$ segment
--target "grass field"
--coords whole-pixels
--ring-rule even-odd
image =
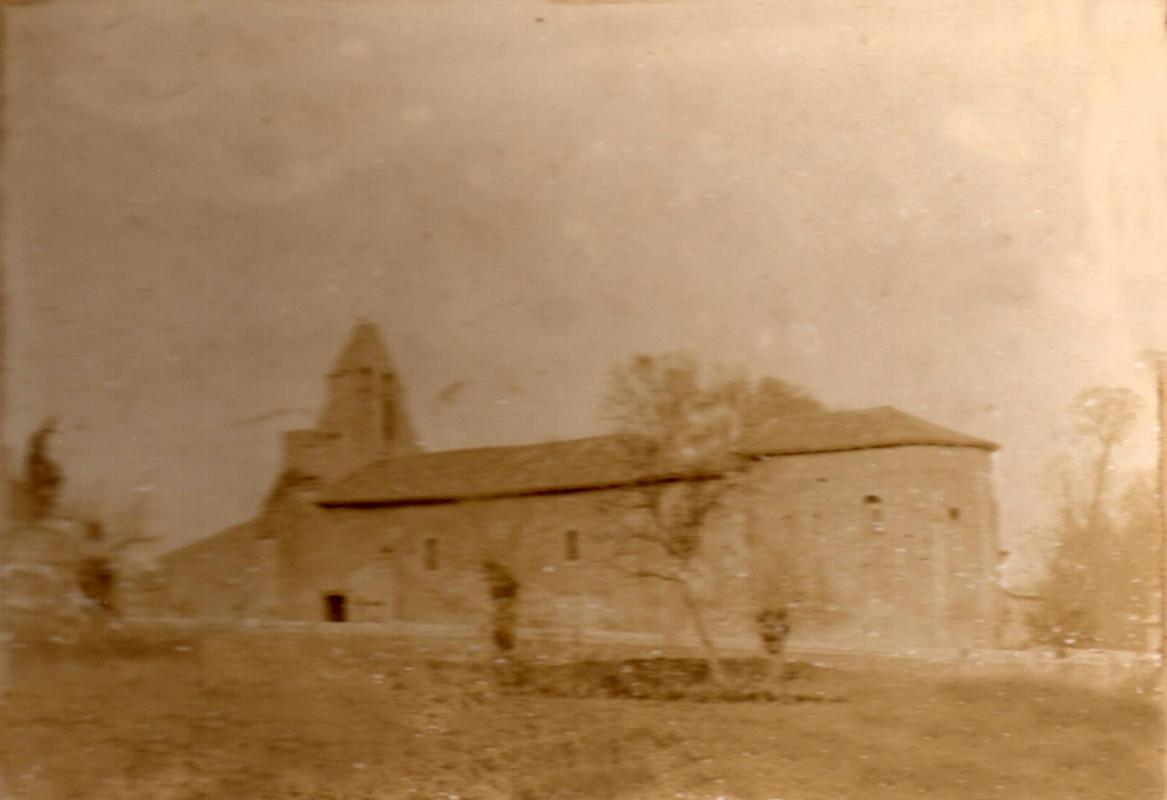
[[[1027,681],[957,681],[805,669],[786,684],[787,699],[777,702],[708,702],[566,697],[534,692],[500,692],[482,671],[331,648],[322,658],[258,658],[250,670],[213,668],[196,648],[178,645],[137,653],[18,650],[11,693],[0,711],[0,797],[180,800],[231,798],[362,800],[381,798],[539,799],[596,798],[715,798],[809,800],[824,798],[1157,798],[1161,796],[1158,712],[1145,695],[1104,694]]]

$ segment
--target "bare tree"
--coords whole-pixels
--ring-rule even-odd
[[[768,664],[768,682],[784,679],[786,667],[785,645],[790,629],[787,610],[783,608],[765,609],[759,612],[755,618],[757,629],[765,651],[770,657]]]
[[[520,642],[518,637],[519,603],[522,586],[516,561],[522,545],[522,537],[531,524],[530,513],[523,504],[501,510],[491,504],[467,499],[457,505],[467,522],[467,526],[476,532],[470,554],[481,574],[486,608],[486,632],[492,655],[492,672],[500,685],[507,685],[514,680],[517,672],[516,655]]]
[[[1096,450],[1091,470],[1091,490],[1084,522],[1087,528],[1101,533],[1108,487],[1108,478],[1112,470],[1114,449],[1128,437],[1137,419],[1142,403],[1137,394],[1128,388],[1096,387],[1083,391],[1071,406],[1074,428]]]
[[[768,376],[759,379],[752,385],[746,397],[745,414],[745,430],[760,429],[766,422],[775,417],[816,413],[824,410],[823,406],[805,389],[777,378]]]
[[[497,652],[502,656],[508,655],[515,645],[515,631],[516,617],[515,606],[518,596],[519,584],[510,569],[492,560],[487,560],[482,565],[486,578],[492,605],[492,638]]]
[[[1130,436],[1142,403],[1135,393],[1125,388],[1095,387],[1081,392],[1070,407],[1073,428],[1088,455],[1083,463],[1067,457],[1055,468],[1056,516],[1052,530],[1053,552],[1042,591],[1042,605],[1029,621],[1035,643],[1051,646],[1064,654],[1067,648],[1087,646],[1098,643],[1105,617],[1104,585],[1111,580],[1107,565],[1114,567],[1119,521],[1110,511],[1114,503],[1114,451]]]
[[[701,579],[701,558],[709,521],[736,483],[733,478],[741,463],[735,451],[745,432],[768,416],[818,410],[818,404],[803,391],[774,379],[753,383],[737,372],[724,369],[702,370],[694,357],[688,354],[640,355],[613,370],[605,406],[622,442],[622,456],[641,481],[632,489],[617,493],[608,510],[620,527],[622,541],[655,554],[655,559],[620,568],[627,574],[674,585],[704,652],[712,682],[724,683],[723,661],[709,627],[705,603],[698,589]]]
[[[148,532],[148,498],[143,495],[117,505],[92,495],[84,498],[74,498],[65,503],[64,515],[81,524],[83,539],[76,555],[75,576],[78,590],[87,602],[95,620],[106,621],[118,617],[121,612],[120,595],[132,566],[132,556],[136,550],[158,540]]]
[[[39,629],[38,636],[68,629],[80,621],[105,622],[118,615],[117,588],[133,548],[154,540],[145,533],[145,497],[111,511],[107,501],[97,500],[103,493],[89,493],[86,500],[77,494],[62,501],[60,492],[65,482],[64,471],[50,453],[51,438],[56,428],[53,420],[47,420],[31,435],[25,458],[24,476],[14,485],[16,526],[5,535],[2,572],[6,585],[0,593],[21,609],[22,626],[28,631]]]
[[[1162,538],[1158,514],[1159,495],[1157,477],[1153,470],[1134,474],[1125,484],[1117,504],[1119,509],[1112,525],[1113,536],[1108,539],[1104,562],[1100,567],[1106,577],[1101,588],[1102,622],[1108,635],[1107,643],[1123,649],[1140,649],[1154,647],[1154,623],[1161,600],[1158,561]]]

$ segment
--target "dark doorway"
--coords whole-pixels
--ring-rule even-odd
[[[324,595],[324,607],[325,619],[330,622],[345,622],[347,619],[347,600],[345,594],[333,593]]]

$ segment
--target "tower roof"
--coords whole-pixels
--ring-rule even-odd
[[[333,373],[350,371],[368,367],[382,369],[389,368],[390,362],[378,327],[373,323],[362,319],[354,327],[348,341],[334,364]]]

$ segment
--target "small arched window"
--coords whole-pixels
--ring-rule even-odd
[[[439,565],[438,540],[433,538],[425,539],[423,557],[425,570],[437,570]]]
[[[564,543],[564,556],[566,560],[571,561],[579,560],[579,535],[577,530],[569,530],[565,532]]]
[[[958,507],[949,507],[947,514],[949,519],[953,521],[959,521],[961,518],[961,509]]]
[[[864,497],[863,502],[868,511],[868,521],[871,532],[876,533],[882,533],[884,529],[883,507],[881,498],[876,495],[868,495]]]

